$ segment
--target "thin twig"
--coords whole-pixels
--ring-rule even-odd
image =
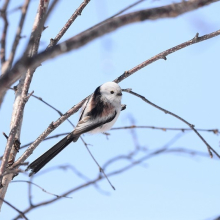
[[[183,132],[188,131],[192,131],[192,129],[190,128],[175,128],[165,127],[149,126],[143,126],[135,125],[130,125],[132,126],[115,127],[110,130],[116,130],[133,129],[152,129],[166,131],[181,131]],[[208,132],[212,132],[214,134],[220,134],[220,133],[219,129],[206,129],[196,128],[197,131]]]
[[[61,137],[59,136],[64,136],[65,134],[65,136],[69,134],[69,132],[65,132],[67,133],[63,133],[55,135],[48,137],[43,140],[44,141],[51,139]],[[21,146],[20,149],[21,149],[25,148],[34,143],[34,141],[33,141],[31,142],[30,142],[26,144]]]
[[[87,145],[85,145],[90,155],[95,162],[99,168],[100,172],[103,173],[104,177],[105,177],[112,188],[114,191],[115,189],[115,188],[110,181],[102,168],[96,160],[93,155],[89,149]]]
[[[53,0],[53,1],[50,5],[47,11],[45,19],[47,22],[48,17],[52,14],[51,13],[57,5],[57,3],[60,1],[58,0]]]
[[[3,200],[0,196],[0,200],[7,204],[9,206],[20,214],[19,216],[20,216],[26,220],[28,220],[28,219],[23,212],[18,209],[10,203],[8,202],[4,199]]]
[[[145,67],[154,62],[158,60],[162,59],[166,60],[168,55],[173,53],[186,47],[200,42],[217,36],[220,35],[220,30],[208,34],[200,37],[199,36],[198,32],[193,39],[190,40],[173,47],[166,50],[154,56],[138,65],[127,71],[126,71],[120,76],[114,80],[114,81],[118,83],[125,79],[134,73]]]
[[[3,71],[6,71],[10,69],[17,49],[18,43],[19,45],[19,41],[21,38],[21,34],[23,27],[24,22],[26,17],[27,12],[30,1],[31,0],[25,0],[23,7],[21,9],[21,16],[18,26],[16,34],[11,51],[11,52],[7,61],[8,63],[7,62],[7,67],[3,67],[6,69]]]
[[[166,114],[169,114],[184,122],[186,124],[194,131],[205,144],[207,147],[207,149],[211,158],[213,157],[212,151],[213,152],[217,155],[216,156],[220,158],[220,156],[206,141],[199,133],[195,128],[195,126],[179,116],[161,107],[151,102],[143,96],[132,91],[130,90],[132,89],[122,89],[122,91],[127,92],[135,96],[140,98],[147,103],[162,111]]]
[[[80,178],[87,182],[91,180],[86,176],[83,174],[72,165],[68,164],[64,165],[61,165],[46,169],[41,172],[37,174],[37,177],[41,175],[41,176],[53,170],[62,169],[60,170],[65,170],[69,169]],[[95,184],[93,185],[96,190],[101,193],[107,195],[108,193],[100,188],[97,183],[93,183]],[[34,176],[36,175],[32,176],[32,177],[36,177]]]
[[[0,54],[1,62],[2,70],[6,59],[5,55],[6,51],[6,42],[8,26],[7,11],[7,10],[10,0],[5,0],[4,4],[1,10],[1,16],[4,21],[4,26],[1,39],[1,47]]]
[[[110,17],[106,19],[101,22],[100,22],[97,24],[86,30],[87,32],[90,31],[95,28],[109,21],[115,17],[123,13],[128,10],[144,1],[147,1],[145,0],[140,0],[128,6],[116,13]]]
[[[47,50],[55,46],[72,24],[78,16],[80,16],[82,12],[87,5],[90,1],[91,0],[84,0],[80,5],[75,11],[63,27],[60,31],[55,38],[51,38],[50,41],[50,43],[46,49]]]
[[[54,196],[58,198],[61,197],[67,198],[71,198],[73,197],[62,196],[51,193],[47,191],[43,188],[38,185],[37,184],[30,181],[22,180],[18,180],[14,181],[15,180],[11,181],[11,183],[15,183],[22,182],[30,184],[35,186],[42,190],[42,191],[46,193]]]
[[[51,108],[55,111],[61,116],[63,115],[63,113],[55,107],[50,104],[44,100],[42,98],[35,95],[32,95],[32,96],[42,102],[46,105]],[[70,124],[71,126],[75,127],[73,123],[68,119],[67,120]]]
[[[164,127],[150,126],[146,126],[130,125],[132,126],[115,127],[110,129],[113,130],[117,130],[134,129],[151,129],[155,130],[170,131],[181,131],[183,132],[188,131],[192,131],[192,129],[190,128],[174,128]],[[196,128],[197,131],[208,132],[212,132],[214,134],[220,134],[220,133],[219,129],[204,129]],[[64,132],[66,133],[62,133],[54,135],[48,137],[43,140],[44,141],[55,138],[62,136],[65,136],[69,134],[69,132]],[[21,146],[20,149],[22,149],[32,144],[33,142],[33,141]]]

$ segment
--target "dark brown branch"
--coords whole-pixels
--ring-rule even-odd
[[[20,78],[21,74],[27,70],[27,68],[39,65],[43,62],[47,60],[68,52],[83,46],[95,39],[113,31],[125,25],[146,20],[153,20],[161,18],[170,17],[175,17],[187,12],[191,11],[209,4],[218,1],[216,0],[194,0],[190,1],[183,1],[183,2],[155,8],[143,10],[127,14],[114,18],[107,22],[95,28],[90,31],[85,31],[54,47],[46,51],[40,53],[33,58],[28,58],[28,59],[24,56],[15,64],[11,71],[10,71],[5,74],[0,79],[0,103],[1,103],[5,92],[7,89],[9,87]],[[216,36],[220,34],[220,30],[201,37],[197,37],[192,40],[186,45],[181,48],[175,49],[177,50],[190,45],[196,43],[203,41]],[[130,75],[136,70],[132,70],[132,73],[126,72],[125,76]],[[173,52],[175,51],[169,51],[169,54]],[[119,82],[122,78],[116,80]],[[159,58],[164,58],[164,54],[163,56]],[[136,71],[140,69],[139,67]]]
[[[164,112],[165,114],[169,114],[180,120],[189,126],[198,136],[205,144],[207,147],[207,149],[211,158],[213,157],[212,151],[213,152],[217,155],[216,156],[220,158],[220,156],[206,141],[199,133],[195,128],[196,127],[192,124],[188,122],[184,119],[177,115],[151,102],[143,96],[136,93],[132,91],[130,90],[132,89],[124,89],[121,91],[127,92],[135,96],[140,98],[145,102]]]

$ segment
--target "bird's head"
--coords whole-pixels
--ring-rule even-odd
[[[104,84],[100,86],[100,90],[101,98],[103,101],[107,100],[107,101],[116,106],[118,106],[120,103],[121,105],[122,91],[120,87],[117,83],[113,82],[108,82],[104,83]]]

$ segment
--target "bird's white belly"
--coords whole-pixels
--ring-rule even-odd
[[[106,131],[110,129],[111,129],[112,125],[113,126],[117,119],[120,113],[120,110],[116,111],[118,112],[113,120],[108,123],[105,124],[101,126],[90,131],[89,133],[93,134],[97,133],[101,133]]]

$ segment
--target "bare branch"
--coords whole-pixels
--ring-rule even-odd
[[[96,27],[97,27],[109,21],[113,18],[123,13],[133,7],[139,4],[144,1],[147,1],[145,0],[140,0],[126,7],[118,12],[112,16],[95,25],[85,31],[90,31]]]
[[[15,38],[13,44],[11,52],[7,61],[7,65],[4,66],[5,69],[3,70],[2,71],[3,74],[11,68],[12,62],[13,62],[16,51],[19,41],[21,38],[21,31],[22,33],[23,26],[27,12],[30,1],[31,0],[25,0],[23,7],[21,9],[21,13],[22,11],[20,21],[18,26]]]
[[[45,190],[45,189],[34,183],[30,181],[22,180],[18,180],[14,181],[14,180],[10,182],[12,183],[16,183],[21,182],[30,184],[35,186],[42,190],[44,192],[50,195],[52,195],[58,198],[61,197],[68,198],[72,198],[70,197],[64,196],[60,196],[49,192]]]
[[[115,189],[115,188],[112,184],[108,178],[108,177],[105,173],[104,171],[95,158],[89,149],[87,145],[85,145],[87,149],[87,150],[92,158],[95,162],[98,167],[99,167],[99,170],[102,174],[103,172],[104,177],[105,177],[112,188],[114,191]]]
[[[19,216],[20,216],[25,219],[28,220],[28,219],[23,212],[22,212],[10,203],[0,197],[0,200],[7,204],[9,206],[20,214]]]
[[[216,0],[191,0],[193,1],[188,1],[150,9],[143,10],[127,14],[114,18],[107,22],[95,28],[90,31],[85,31],[70,39],[61,43],[46,51],[40,53],[32,58],[27,58],[24,56],[15,64],[11,71],[10,71],[5,74],[0,79],[0,103],[1,103],[5,92],[11,85],[19,79],[23,72],[25,72],[28,68],[33,67],[38,65],[44,61],[78,48],[83,46],[95,39],[113,31],[125,25],[146,20],[153,20],[161,18],[170,17],[175,17],[187,12],[191,11],[209,4],[218,1]],[[177,48],[176,50],[181,49],[184,47],[209,39],[216,36],[220,34],[220,30],[201,37],[195,38],[186,45],[181,48]],[[169,54],[173,52],[175,51],[170,51]],[[120,81],[119,79],[116,80]],[[159,58],[165,58],[164,57]]]
[[[10,0],[5,0],[5,2],[1,10],[1,17],[3,18],[4,22],[4,26],[1,39],[1,48],[0,53],[1,61],[2,69],[6,59],[5,55],[6,49],[6,39],[8,26],[7,11],[6,13]]]
[[[20,132],[22,124],[23,114],[24,109],[25,105],[29,98],[28,92],[35,68],[33,67],[28,69],[26,74],[21,77],[16,94],[15,101],[13,108],[11,128],[7,143],[2,160],[0,171],[0,181],[3,186],[0,191],[0,197],[4,199],[5,194],[7,190],[8,185],[11,180],[13,176],[11,175],[7,175],[2,178],[2,174],[3,175],[7,166],[7,165],[11,165],[14,161],[17,153],[17,148],[12,148],[15,138],[18,140],[20,139]],[[40,0],[36,17],[34,23],[32,32],[28,46],[28,56],[31,57],[37,54],[42,31],[43,31],[44,24],[46,12],[49,2],[49,0]],[[2,202],[0,202],[0,207],[2,206]]]
[[[81,15],[82,12],[87,5],[90,1],[91,0],[84,0],[81,4],[75,11],[63,27],[54,39],[52,38],[50,41],[50,43],[46,49],[47,50],[55,46],[65,33],[71,25],[79,15]]]
[[[122,89],[122,91],[127,92],[135,96],[140,98],[145,102],[164,112],[165,114],[169,114],[182,121],[190,127],[198,136],[205,144],[207,147],[207,149],[211,158],[213,157],[212,151],[213,152],[217,155],[216,156],[220,158],[220,156],[206,141],[199,133],[195,128],[196,127],[192,124],[188,122],[179,116],[153,103],[148,100],[143,96],[136,93],[132,91],[130,90],[132,89]]]
[[[220,30],[208,34],[200,37],[198,36],[199,34],[197,33],[194,38],[190,40],[173,47],[162,52],[154,56],[138,65],[127,71],[126,71],[120,76],[114,80],[114,81],[118,83],[125,79],[134,73],[145,67],[154,62],[160,59],[162,59],[166,60],[166,56],[173,53],[186,47],[200,42],[217,36],[220,35]]]
[[[152,129],[166,131],[181,131],[183,132],[188,131],[192,131],[192,129],[190,128],[175,128],[165,127],[149,126],[144,126],[134,125],[130,125],[132,126],[117,127],[110,129],[112,130],[116,130],[133,129]],[[220,134],[220,133],[219,129],[206,129],[196,128],[197,131],[208,132],[210,132],[214,134]],[[24,147],[23,145],[21,148]],[[64,134],[59,134],[62,135]],[[52,136],[51,137],[52,139]]]
[[[56,166],[43,170],[41,171],[43,172],[37,173],[38,174],[31,177],[36,177],[41,176],[47,173],[55,170],[60,169],[64,171],[68,169],[69,169],[76,175],[80,178],[87,182],[91,180],[86,176],[83,174],[72,165],[68,164],[60,165]],[[101,193],[107,195],[105,194],[109,194],[108,193],[102,190],[98,185],[99,184],[94,183],[94,185],[93,185],[96,190]]]
[[[181,131],[183,132],[188,131],[192,131],[192,129],[190,128],[176,128],[162,127],[150,126],[146,126],[130,125],[132,126],[115,127],[110,129],[113,130],[113,131],[116,130],[135,129],[151,129],[155,130],[170,131]],[[197,131],[208,132],[210,132],[214,134],[220,134],[220,131],[217,129],[206,129],[196,128]],[[69,132],[64,132],[66,133],[62,133],[50,136],[44,139],[43,141],[49,140],[55,138],[57,138],[61,136],[65,136],[69,134]],[[33,143],[35,141],[33,141],[21,146],[20,149],[26,148],[27,147]],[[1,157],[0,160],[2,159]]]
[[[60,1],[58,0],[53,0],[53,1],[47,11],[46,15],[45,20],[47,20],[51,13],[57,5],[57,3]]]

